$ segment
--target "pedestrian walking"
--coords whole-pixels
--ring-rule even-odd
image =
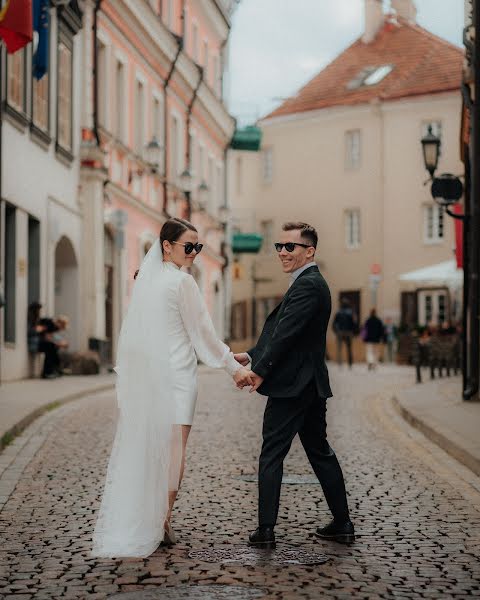
[[[355,540],[354,527],[350,519],[343,474],[335,453],[327,440],[326,421],[327,399],[332,396],[327,367],[325,363],[326,336],[331,309],[331,298],[329,288],[315,261],[315,255],[318,238],[316,230],[305,222],[284,223],[280,241],[274,244],[283,270],[291,276],[291,284],[282,301],[267,318],[260,337],[253,349],[234,355],[242,365],[252,362],[253,389],[268,397],[263,422],[263,443],[259,461],[259,502],[258,527],[249,537],[249,546],[267,549],[274,548],[276,544],[274,530],[278,516],[284,461],[297,433],[311,465],[320,483],[333,519],[327,526],[316,528],[316,535],[323,539],[349,543]]]
[[[336,336],[337,344],[337,362],[339,366],[342,364],[342,349],[344,345],[346,347],[348,363],[350,368],[352,368],[353,359],[352,356],[352,341],[355,334],[357,325],[356,318],[350,305],[349,299],[343,298],[341,301],[341,305],[334,318],[333,325],[333,330]]]
[[[390,363],[394,362],[396,352],[396,348],[398,335],[397,327],[395,326],[391,317],[388,317],[385,322],[385,339],[387,354],[387,359]]]
[[[93,538],[92,555],[102,557],[147,557],[161,544],[172,545],[176,539],[170,524],[171,514],[184,471],[186,446],[193,419],[197,397],[197,356],[210,367],[226,369],[239,387],[252,383],[250,372],[237,362],[229,348],[218,338],[202,295],[193,277],[180,269],[191,266],[203,247],[199,240],[197,229],[187,221],[173,217],[163,225],[159,237],[145,256],[134,285],[128,311],[122,325],[117,352],[117,401],[119,409],[117,428],[109,463],[103,496]]]
[[[370,316],[365,323],[362,332],[362,338],[366,345],[366,356],[367,358],[368,370],[375,370],[378,364],[379,354],[378,349],[380,343],[384,341],[385,333],[383,322],[377,317],[375,308],[370,311]]]

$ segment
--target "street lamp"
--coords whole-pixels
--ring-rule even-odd
[[[198,199],[201,210],[205,210],[207,206],[209,194],[209,188],[205,181],[203,180],[199,186],[198,189]]]
[[[187,204],[187,219],[191,219],[191,194],[193,186],[193,178],[190,171],[189,171],[188,166],[181,174],[179,180],[180,186],[185,196]]]
[[[434,174],[437,168],[440,154],[441,140],[433,134],[431,124],[426,135],[421,140],[425,169],[429,172],[431,184],[431,194],[435,202],[444,209],[447,214],[453,218],[462,222],[463,226],[463,270],[464,274],[462,320],[462,361],[463,395],[464,399],[469,399],[471,395],[469,364],[478,361],[478,357],[468,345],[467,336],[468,322],[467,305],[472,303],[469,300],[469,272],[471,268],[470,263],[470,250],[468,241],[470,234],[470,225],[471,221],[468,202],[465,202],[464,213],[460,214],[451,211],[450,207],[455,204],[463,197],[464,187],[459,177],[449,173],[444,173],[435,178]],[[477,280],[477,273],[473,279]],[[471,305],[469,311],[473,310]]]
[[[454,219],[465,221],[467,216],[451,212],[450,206],[457,203],[461,198],[463,194],[463,185],[458,177],[449,173],[444,173],[437,177],[434,176],[437,167],[440,154],[441,144],[441,139],[433,134],[431,125],[429,125],[427,134],[421,140],[425,169],[430,173],[431,189],[431,194],[436,203],[445,209],[446,213]]]
[[[424,162],[426,170],[429,172],[432,179],[437,168],[439,159],[441,142],[440,138],[434,135],[432,130],[432,126],[429,124],[427,135],[423,137],[421,141],[423,152]]]
[[[149,166],[152,173],[158,173],[160,164],[162,152],[163,148],[158,141],[154,134],[152,138],[145,148],[145,159]]]

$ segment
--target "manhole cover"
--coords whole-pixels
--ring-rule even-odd
[[[237,586],[215,585],[205,585],[203,586],[180,586],[168,588],[162,587],[116,594],[108,597],[108,600],[181,600],[185,599],[192,600],[204,600],[208,599],[215,600],[250,600],[265,597],[265,592],[257,588]]]
[[[315,565],[322,564],[328,561],[328,556],[300,548],[286,546],[282,547],[278,547],[274,550],[263,550],[246,546],[222,546],[224,547],[209,548],[191,551],[188,555],[189,558],[211,563],[215,563],[241,565],[251,565],[258,566],[271,565],[278,566],[291,564],[296,565]]]
[[[318,485],[319,483],[317,478],[313,476],[303,475],[285,475],[282,479],[282,484],[305,485]],[[248,482],[258,482],[258,475],[240,475],[235,477],[235,479]]]

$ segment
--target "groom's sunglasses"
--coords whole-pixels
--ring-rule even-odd
[[[196,253],[199,254],[203,248],[203,244],[199,243],[194,244],[190,242],[185,243],[185,244],[177,242],[172,242],[175,244],[184,246],[186,255],[190,255],[193,251],[195,248]]]
[[[289,253],[294,252],[295,246],[300,246],[306,248],[312,247],[309,245],[298,243],[286,242],[288,243],[275,243],[274,245],[277,252],[281,252],[284,246]]]

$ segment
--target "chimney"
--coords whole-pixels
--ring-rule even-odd
[[[365,0],[365,21],[364,34],[362,38],[362,41],[367,44],[371,42],[375,39],[377,33],[382,26],[384,21],[383,6],[382,0]]]
[[[417,9],[414,0],[391,0],[391,7],[397,12],[397,16],[405,20],[410,23],[415,23],[416,21]]]

